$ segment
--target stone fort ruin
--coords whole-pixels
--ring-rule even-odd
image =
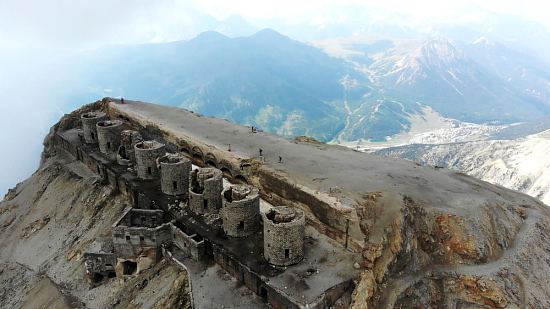
[[[182,140],[177,143],[166,140],[163,135],[121,118],[108,109],[100,109],[81,114],[81,124],[56,134],[54,146],[67,152],[90,168],[102,181],[127,198],[128,207],[112,226],[110,248],[100,252],[88,252],[84,254],[86,272],[92,286],[99,285],[105,280],[137,275],[164,258],[176,259],[179,264],[214,262],[274,308],[328,308],[353,289],[353,278],[358,274],[347,265],[334,266],[326,262],[323,257],[336,254],[350,260],[352,254],[346,248],[348,244],[347,236],[344,244],[334,245],[334,241],[327,241],[311,226],[306,234],[308,223],[303,210],[293,205],[278,206],[276,198],[272,198],[271,204],[261,198],[261,188],[248,183],[254,167],[252,162],[243,161],[237,166],[191,140]],[[296,276],[300,280],[287,280],[287,276]],[[319,207],[314,200],[310,199],[311,207]],[[324,277],[314,277],[322,272]]]

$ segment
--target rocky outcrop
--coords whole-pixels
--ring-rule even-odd
[[[543,308],[550,305],[550,291],[543,282],[550,272],[550,265],[547,261],[550,255],[549,230],[549,209],[532,199],[526,199],[524,203],[518,204],[513,203],[486,205],[474,216],[463,209],[455,209],[451,211],[433,211],[405,196],[399,211],[384,229],[384,236],[380,239],[369,239],[363,251],[364,265],[367,270],[361,278],[354,295],[353,308],[376,308],[381,307],[396,308],[443,308],[481,307],[492,308],[519,307]],[[380,192],[365,196],[365,215],[362,222],[366,230],[376,228],[377,218],[384,217],[383,202],[385,197]]]

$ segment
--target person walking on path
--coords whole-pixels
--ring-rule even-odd
[[[282,157],[281,156],[277,157],[279,158],[279,163],[282,163]]]
[[[263,151],[260,147],[259,150],[259,155],[262,156]]]

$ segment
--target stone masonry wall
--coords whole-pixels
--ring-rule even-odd
[[[173,227],[173,243],[181,250],[186,254],[192,257],[195,261],[199,261],[204,256],[205,252],[205,243],[201,236],[194,233],[189,235],[185,232],[174,226]]]
[[[97,136],[100,152],[101,152],[107,155],[111,158],[114,159],[121,143],[121,135],[123,122],[119,120],[105,120],[99,122],[96,124],[97,132]]]
[[[84,255],[85,266],[87,275],[92,276],[95,272],[100,274],[105,275],[109,272],[113,272],[115,271],[114,267],[116,266],[116,256],[112,253],[90,253],[86,252]]]
[[[303,259],[303,251],[305,228],[305,218],[303,211],[285,206],[279,206],[272,209],[266,213],[262,213],[264,225],[264,256],[268,262],[274,265],[283,266],[293,265],[299,262]]]
[[[135,163],[135,153],[134,146],[140,142],[144,140],[141,135],[138,131],[132,130],[123,130],[121,133],[121,144],[117,153],[117,163],[121,165],[129,165]]]
[[[259,227],[260,217],[260,201],[257,189],[253,187],[245,185],[236,185],[225,191],[223,195],[223,207],[221,211],[221,216],[223,219],[223,228],[226,234],[232,237],[245,237],[256,232]]]
[[[113,227],[112,232],[113,245],[115,254],[119,258],[133,259],[140,255],[143,250],[153,248],[160,250],[161,244],[171,242],[172,236],[172,229],[170,223],[166,223],[156,228],[138,227],[133,227],[121,226]]]
[[[156,160],[165,154],[165,146],[157,141],[145,141],[139,143],[135,145],[134,149],[136,158],[136,171],[139,178],[144,179],[157,179],[160,175]]]
[[[182,156],[172,154],[168,154],[158,159],[161,175],[161,188],[162,192],[168,195],[179,195],[184,197],[184,200],[187,200],[189,189],[189,180],[192,167],[191,161],[182,157]]]
[[[197,214],[207,214],[218,213],[222,205],[223,175],[220,170],[213,168],[201,168],[192,172],[190,189],[189,204],[190,209]]]
[[[97,143],[98,139],[97,138],[97,133],[96,124],[99,122],[107,119],[107,115],[103,112],[99,111],[93,111],[95,112],[90,112],[82,114],[81,117],[82,125],[84,140],[86,143],[91,144]]]

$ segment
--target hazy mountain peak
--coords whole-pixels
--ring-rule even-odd
[[[190,41],[199,42],[210,42],[230,39],[230,38],[219,32],[215,31],[206,31],[204,32],[203,32],[198,35],[193,39]]]
[[[239,15],[231,15],[220,22],[220,23],[216,30],[230,37],[248,36],[256,32],[257,29],[249,23],[246,19]]]
[[[270,28],[265,28],[261,30],[252,35],[251,37],[256,38],[260,38],[266,40],[289,40],[290,38]]]
[[[436,72],[437,76],[442,73],[451,71],[465,56],[448,40],[444,39],[431,39],[424,42],[410,53],[405,53],[396,61],[390,74],[397,76],[395,85],[401,85],[405,84],[410,85],[419,80],[426,79],[430,74]]]
[[[418,61],[422,61],[426,64],[433,64],[450,63],[465,57],[464,56],[463,53],[458,50],[449,40],[445,39],[433,39],[424,42],[413,54],[413,55]]]

